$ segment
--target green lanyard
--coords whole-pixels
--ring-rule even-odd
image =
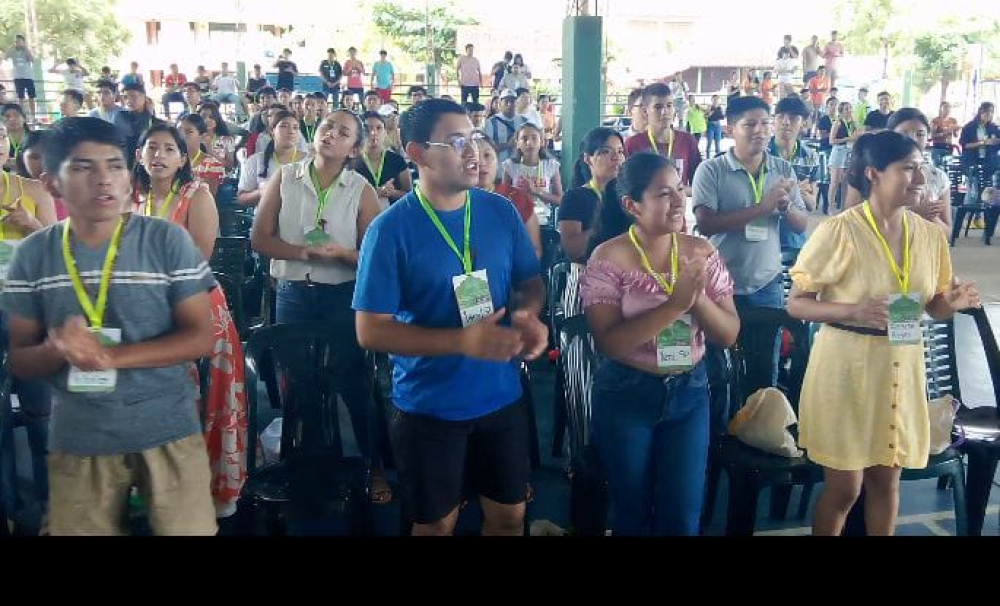
[[[313,163],[310,163],[310,176],[317,195],[318,203],[316,218],[316,226],[318,227],[323,224],[322,214],[328,201],[330,192],[338,185],[342,171],[328,188],[322,188]]]
[[[471,229],[471,195],[467,192],[465,204],[464,229],[464,243],[463,248],[464,252],[460,252],[454,240],[444,226],[419,187],[414,186],[414,189],[421,205],[430,219],[442,236],[446,243],[453,251],[462,263],[465,274],[471,274],[473,270],[470,233]]]
[[[762,202],[764,187],[766,179],[766,156],[762,163],[759,176],[755,178],[746,166],[740,163],[744,169],[750,181],[752,192],[754,196],[755,204],[758,205]]]
[[[363,160],[374,180],[375,187],[379,187],[382,185],[381,181],[382,173],[383,173],[386,151],[382,150],[377,170],[373,166],[366,155],[362,154]]]
[[[599,197],[599,201],[603,201],[603,196],[596,182],[596,179],[591,179],[587,186],[590,189]]]
[[[14,141],[13,137],[9,137],[10,143],[13,150],[13,153],[10,158],[16,160],[20,153],[23,144],[24,136],[23,132],[21,141],[17,142]]]
[[[70,235],[71,221],[67,220],[64,226],[62,238],[62,250],[65,264],[80,305],[87,316],[91,327],[95,329],[102,329],[106,309],[111,279],[122,238],[124,220],[120,217],[104,260],[96,304],[92,302],[84,286],[70,247]]]
[[[315,132],[318,122],[314,122],[311,129],[308,124],[303,120],[302,124],[305,132],[306,141],[311,143],[313,141]]]

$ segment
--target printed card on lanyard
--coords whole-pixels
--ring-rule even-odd
[[[71,224],[68,220],[63,228],[62,245],[64,261],[79,303],[88,319],[92,331],[96,333],[101,344],[105,346],[113,346],[121,343],[121,329],[104,327],[110,284],[123,233],[124,219],[119,219],[103,263],[96,304],[92,301],[84,286],[70,247],[70,238]],[[67,387],[70,392],[79,393],[94,393],[115,391],[117,383],[117,370],[85,371],[71,365],[68,376]]]
[[[419,187],[414,187],[415,192],[422,207],[449,247],[459,259],[462,265],[463,273],[452,277],[452,284],[463,328],[472,326],[492,314],[494,310],[489,284],[489,278],[485,269],[473,271],[470,236],[471,232],[471,196],[467,191],[465,203],[463,251],[459,250],[456,243],[442,223]]]
[[[334,191],[339,183],[340,174],[330,186],[322,189],[318,174],[316,173],[314,165],[310,163],[309,167],[311,180],[317,195],[317,211],[314,225],[308,225],[304,226],[305,245],[308,247],[321,247],[331,243],[331,236],[325,232],[325,228],[326,222],[323,218],[323,213],[328,201],[331,192]]]
[[[684,314],[668,326],[661,329],[656,338],[657,367],[661,370],[689,370],[693,365],[692,347],[694,331],[692,314]],[[666,295],[672,296],[679,267],[679,259],[677,234],[673,235],[670,261],[671,267],[671,281],[666,280],[662,274],[653,269],[648,257],[637,237],[634,224],[629,230],[629,236],[640,258],[644,270],[654,278]]]
[[[769,216],[753,220],[745,226],[745,237],[748,242],[757,242],[766,241],[768,238],[770,220]],[[744,168],[751,184],[751,189],[755,204],[759,206],[762,200],[764,187],[766,179],[766,165],[762,165],[759,177],[755,178],[745,166]]]
[[[921,328],[924,303],[920,294],[909,290],[909,282],[911,265],[908,221],[905,210],[902,217],[903,229],[903,268],[899,268],[886,239],[879,229],[872,213],[869,202],[865,201],[863,211],[881,244],[889,260],[890,267],[900,286],[900,292],[888,295],[889,320],[888,329],[888,340],[891,345],[901,345],[920,344],[922,340]]]

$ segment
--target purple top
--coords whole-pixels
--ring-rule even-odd
[[[670,299],[651,275],[641,270],[624,271],[612,262],[601,259],[590,259],[582,280],[581,295],[585,309],[593,304],[609,304],[621,307],[623,318],[629,319],[656,307]],[[706,279],[705,294],[715,303],[733,294],[733,282],[720,255],[715,250],[706,265]],[[651,339],[628,354],[627,360],[640,366],[656,367],[656,342]],[[705,351],[705,335],[696,322],[691,354],[695,364],[700,361]]]

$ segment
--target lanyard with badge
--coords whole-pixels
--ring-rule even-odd
[[[656,337],[656,356],[658,370],[689,370],[693,364],[692,344],[694,331],[692,315],[686,312],[670,326],[663,328]],[[672,296],[673,294],[679,269],[678,236],[673,233],[670,260],[670,281],[653,268],[646,253],[638,239],[633,225],[628,229],[629,236],[640,258],[644,270],[651,275],[666,295]]]
[[[597,184],[596,179],[591,179],[587,185],[587,187],[593,191],[598,197],[599,201],[603,201],[603,196],[600,189]]]
[[[8,240],[5,228],[5,223],[0,222],[0,286],[5,282],[13,256],[15,249],[19,242],[18,240]],[[4,198],[2,206],[6,207],[10,205],[11,191],[10,176],[8,172],[0,171],[3,175],[4,185]]]
[[[173,183],[167,196],[157,212],[156,208],[155,197],[151,188],[146,201],[144,211],[144,215],[148,217],[156,217],[161,219],[165,219],[177,192],[176,183]]]
[[[305,243],[307,247],[317,247],[326,245],[330,243],[331,239],[330,235],[325,232],[326,221],[323,217],[323,213],[329,199],[330,193],[335,189],[339,182],[340,178],[340,173],[330,186],[323,189],[313,163],[309,164],[310,177],[317,195],[317,210],[314,226],[305,226]]]
[[[752,175],[750,170],[744,165],[743,167],[750,181],[753,196],[755,205],[760,206],[763,197],[767,171],[766,166],[766,156],[760,166],[760,173],[756,178]],[[766,217],[753,220],[745,226],[745,237],[748,242],[757,242],[766,241],[768,237],[768,228],[769,218]]]
[[[459,250],[454,240],[441,221],[419,187],[414,187],[415,191],[421,206],[449,247],[461,261],[463,272],[451,279],[463,327],[469,327],[494,313],[492,298],[486,269],[473,271],[471,244],[471,196],[467,191],[466,196],[464,218],[464,235],[463,250]]]
[[[882,245],[890,263],[890,267],[900,286],[900,293],[888,295],[889,324],[888,329],[888,338],[891,345],[921,344],[921,322],[923,309],[922,298],[918,292],[910,292],[909,287],[911,265],[909,235],[909,227],[905,210],[903,214],[903,267],[900,269],[886,239],[880,231],[872,213],[869,202],[865,201],[863,209],[868,222]]]
[[[386,154],[386,150],[382,150],[378,164],[376,169],[370,161],[366,154],[362,154],[363,160],[374,180],[376,189],[377,188],[382,186],[381,179],[383,173]]]
[[[314,122],[311,128],[304,120],[303,123],[303,127],[305,138],[307,142],[312,143],[314,139],[315,132],[319,121]]]
[[[62,236],[62,251],[65,265],[80,305],[88,319],[91,328],[103,346],[113,346],[121,343],[121,328],[104,328],[104,323],[111,280],[120,246],[125,222],[124,217],[119,219],[103,262],[96,302],[92,301],[84,286],[71,249],[70,242],[71,220],[65,223]],[[68,390],[75,393],[88,392],[109,392],[115,389],[117,382],[117,369],[87,372],[71,365],[68,377]]]

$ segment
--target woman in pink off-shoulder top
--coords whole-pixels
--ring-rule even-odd
[[[709,406],[707,376],[702,360],[706,339],[722,347],[730,346],[738,335],[739,321],[732,298],[733,283],[717,250],[705,239],[683,234],[684,202],[678,170],[667,159],[651,153],[632,156],[621,169],[617,191],[622,195],[621,204],[634,221],[629,231],[596,247],[587,265],[581,291],[587,319],[598,350],[606,357],[596,371],[592,389],[592,412],[595,443],[609,481],[614,514],[613,533],[617,535],[696,535],[699,529],[709,442]]]

